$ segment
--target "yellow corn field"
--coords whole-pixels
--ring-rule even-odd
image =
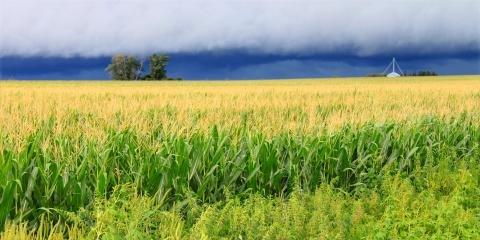
[[[0,84],[0,239],[260,239],[384,239],[427,238],[480,239],[480,76],[446,76],[441,77],[404,77],[395,79],[375,78],[275,80],[269,81],[128,82],[6,81]]]
[[[368,122],[406,121],[427,116],[446,117],[455,117],[464,112],[476,117],[480,115],[480,82],[477,76],[459,77],[446,77],[405,78],[401,80],[375,79],[307,80],[233,82],[168,82],[162,83],[132,82],[6,82],[0,83],[0,130],[20,140],[35,130],[42,121],[54,116],[58,123],[55,129],[56,133],[67,132],[71,134],[79,133],[96,138],[108,127],[119,130],[131,127],[145,134],[158,125],[168,126],[167,130],[173,133],[189,133],[197,131],[207,131],[213,124],[225,129],[237,128],[246,124],[251,130],[260,131],[269,135],[287,131],[313,133],[326,129],[335,129],[346,123],[357,124]],[[80,119],[72,122],[75,117]]]

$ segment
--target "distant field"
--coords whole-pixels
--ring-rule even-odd
[[[328,79],[265,81],[178,82],[0,82],[0,227],[3,231],[0,239],[24,238],[77,239],[155,239],[162,238],[185,239],[309,239],[403,239],[407,238],[480,239],[480,98],[480,76],[449,76],[445,77]]]
[[[480,114],[480,77],[470,76],[468,77],[437,77],[386,79],[365,78],[329,80],[251,81],[215,82],[0,82],[0,128],[3,132],[24,138],[50,117],[55,119],[55,130],[60,133],[66,131],[95,137],[108,127],[117,130],[132,128],[142,133],[149,133],[152,129],[160,126],[171,133],[190,133],[200,131],[207,131],[214,125],[225,130],[232,131],[244,127],[270,135],[287,131],[310,133],[317,133],[322,130],[336,128],[346,124],[411,120],[429,116],[444,117],[457,117],[461,112],[476,117]]]

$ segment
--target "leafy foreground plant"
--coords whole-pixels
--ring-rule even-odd
[[[430,187],[418,192],[410,181],[397,176],[386,178],[378,189],[354,196],[337,191],[329,185],[322,185],[313,194],[303,193],[299,189],[295,190],[287,200],[280,198],[265,198],[255,193],[243,201],[233,196],[212,205],[197,205],[193,199],[175,206],[169,211],[162,210],[151,197],[138,195],[133,185],[117,186],[109,199],[100,199],[96,201],[91,211],[83,209],[75,214],[67,214],[63,223],[52,226],[46,218],[42,220],[39,226],[30,230],[23,224],[8,224],[0,239],[62,239],[63,237],[71,239],[366,239],[476,239],[480,238],[480,192],[478,183],[479,175],[474,175],[466,169],[448,173],[443,170],[436,173],[446,180],[432,177],[425,179]],[[450,189],[447,194],[443,189]]]

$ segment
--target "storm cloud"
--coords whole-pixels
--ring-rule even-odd
[[[327,54],[344,54],[358,56],[373,56],[378,54],[393,53],[424,55],[447,54],[461,52],[480,52],[480,1],[476,0],[291,0],[176,0],[169,1],[135,0],[0,0],[0,56],[58,56],[63,57],[76,56],[89,57],[106,56],[121,52],[141,55],[153,52],[184,53],[212,52],[238,50],[254,54],[296,54],[300,55]]]

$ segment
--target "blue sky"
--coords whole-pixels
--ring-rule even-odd
[[[474,0],[443,1],[431,0],[226,0],[222,1],[204,0],[40,0],[2,0],[0,6],[0,79],[109,79],[104,70],[111,56],[116,53],[124,53],[144,57],[151,53],[168,53],[171,57],[169,76],[190,79],[246,79],[357,76],[381,72],[392,57],[396,57],[401,67],[406,71],[433,70],[441,74],[480,74],[480,1]]]

